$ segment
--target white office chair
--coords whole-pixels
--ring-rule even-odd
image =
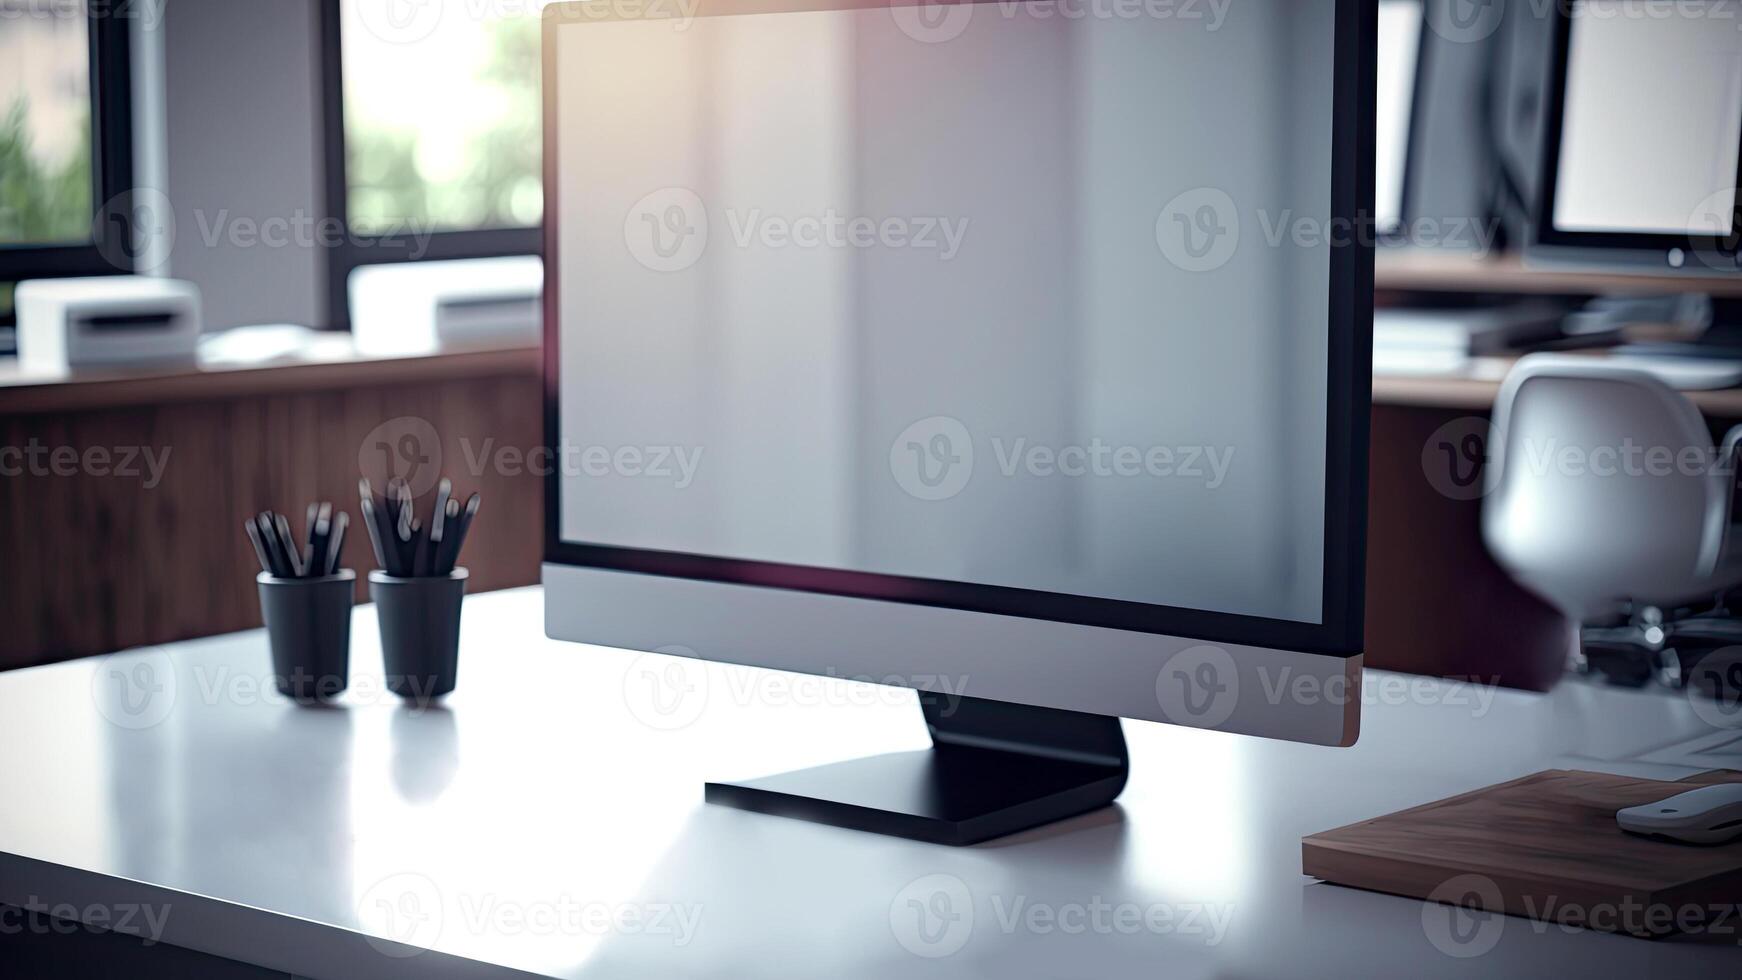
[[[1485,542],[1496,559],[1518,582],[1587,627],[1585,640],[1627,641],[1657,652],[1681,629],[1695,635],[1739,638],[1742,630],[1730,617],[1708,615],[1672,621],[1677,608],[1714,609],[1720,595],[1742,582],[1742,536],[1734,525],[1734,464],[1742,426],[1732,429],[1716,450],[1701,414],[1687,398],[1648,373],[1584,358],[1537,356],[1523,358],[1505,380],[1494,409],[1482,520]],[[1673,661],[1659,666],[1674,673]]]

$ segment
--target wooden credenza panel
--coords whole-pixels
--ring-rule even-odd
[[[1559,681],[1576,637],[1573,623],[1516,584],[1489,554],[1481,533],[1481,499],[1460,492],[1439,473],[1430,481],[1428,467],[1440,463],[1437,443],[1457,440],[1488,413],[1454,409],[1376,404],[1372,412],[1366,616],[1366,663],[1369,667],[1422,674],[1473,678],[1519,688],[1545,691]],[[1458,476],[1481,488],[1480,464]]]
[[[1448,491],[1444,471],[1429,480],[1428,470],[1446,462],[1441,446],[1471,431],[1470,421],[1487,419],[1492,396],[1468,406],[1425,404],[1440,391],[1431,383],[1417,385],[1396,378],[1385,383],[1386,395],[1419,395],[1421,403],[1378,400],[1372,410],[1366,621],[1367,666],[1421,674],[1478,678],[1520,688],[1543,691],[1558,683],[1578,636],[1575,624],[1516,583],[1492,558],[1481,535],[1481,497]],[[1705,414],[1715,447],[1742,412],[1742,389],[1691,393],[1692,400]],[[1462,475],[1481,486],[1479,469]]]
[[[463,556],[474,592],[536,583],[542,546],[542,479],[524,468],[473,465],[487,445],[528,451],[542,443],[541,385],[532,371],[516,369],[504,373],[375,386],[350,386],[66,412],[0,414],[0,447],[33,452],[35,461],[7,451],[0,464],[0,669],[255,627],[261,623],[254,577],[259,567],[241,528],[245,517],[267,507],[300,516],[309,500],[328,499],[352,513],[353,524],[344,546],[345,565],[358,570],[358,599],[366,598],[366,572],[376,566],[356,508],[360,449],[372,430],[388,420],[409,416],[428,421],[441,443],[443,469],[459,494],[480,490],[484,499]],[[426,514],[433,491],[419,502]]]
[[[442,446],[443,468],[462,494],[480,490],[485,500],[463,556],[475,592],[536,583],[542,547],[543,480],[523,467],[474,466],[486,448],[529,451],[542,442],[541,394],[535,351],[433,358],[425,362],[347,363],[203,378],[126,382],[98,393],[56,389],[10,392],[0,385],[0,670],[258,626],[257,565],[240,527],[246,516],[267,507],[298,515],[309,500],[332,499],[358,519],[355,487],[364,440],[384,421],[409,416],[428,421]],[[1513,583],[1488,555],[1480,537],[1480,500],[1451,499],[1428,483],[1421,451],[1444,423],[1483,411],[1472,407],[1382,403],[1374,405],[1366,635],[1368,666],[1429,674],[1494,677],[1511,686],[1543,689],[1558,680],[1573,634],[1571,624]],[[366,599],[366,572],[376,566],[360,525],[355,522],[345,544],[345,564],[359,572],[358,599]],[[132,450],[134,475],[90,472],[88,451],[106,449],[111,470]],[[63,446],[80,457],[71,475],[57,475],[51,454]],[[11,451],[35,448],[43,472],[34,472]],[[163,463],[158,483],[141,455],[147,448]]]

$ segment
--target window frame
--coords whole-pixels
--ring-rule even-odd
[[[114,225],[95,220],[117,197],[134,190],[131,17],[121,16],[114,4],[87,4],[89,89],[91,102],[92,174],[92,240],[72,244],[0,243],[0,282],[15,283],[29,279],[124,274],[134,271],[132,243],[107,241]],[[119,213],[122,229],[131,237],[131,213]],[[15,326],[15,312],[0,313],[0,326]]]
[[[363,266],[413,262],[542,255],[543,249],[542,223],[526,227],[434,231],[416,240],[410,235],[368,235],[356,232],[350,226],[348,199],[349,183],[344,104],[342,0],[319,0],[324,174],[323,199],[325,213],[344,229],[337,243],[326,247],[326,328],[336,330],[351,330],[348,291],[350,273]]]

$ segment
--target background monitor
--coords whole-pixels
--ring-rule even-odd
[[[1736,212],[1742,145],[1742,3],[1730,0],[1693,5],[1613,0],[1579,0],[1558,12],[1534,240],[1542,254],[1630,264],[1657,272],[1734,273],[1736,266]]]
[[[1276,0],[1129,18],[1061,18],[1009,3],[910,6],[824,0],[703,1],[692,19],[619,19],[585,4],[550,8],[546,23],[546,368],[548,438],[558,461],[547,487],[547,632],[559,638],[915,686],[957,677],[974,698],[1342,745],[1356,738],[1362,620],[1371,253],[1349,229],[1372,202],[1372,2]],[[1321,693],[1305,699],[1275,693],[1301,682]]]
[[[1380,236],[1398,236],[1409,217],[1410,163],[1423,44],[1424,0],[1379,0],[1377,37],[1375,224]]]

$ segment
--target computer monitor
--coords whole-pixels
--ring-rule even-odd
[[[1360,696],[1372,249],[1360,229],[1373,199],[1374,0],[1268,0],[1221,7],[1139,6],[1134,16],[1062,16],[1056,3],[885,4],[884,0],[701,0],[694,6],[567,4],[548,8],[545,25],[545,386],[547,403],[546,632],[555,638],[916,688],[935,747],[707,788],[709,801],[929,840],[967,844],[1109,804],[1126,782],[1121,716],[1336,746],[1356,741]]]
[[[1697,5],[1630,0],[1577,0],[1555,7],[1553,59],[1544,124],[1544,145],[1532,245],[1533,258],[1596,264],[1657,274],[1734,275],[1737,269],[1737,191],[1742,175],[1742,1],[1722,0]]]
[[[1377,38],[1375,227],[1385,241],[1402,238],[1406,221],[1410,219],[1410,163],[1419,89],[1418,75],[1422,60],[1425,16],[1423,0],[1379,0]]]

